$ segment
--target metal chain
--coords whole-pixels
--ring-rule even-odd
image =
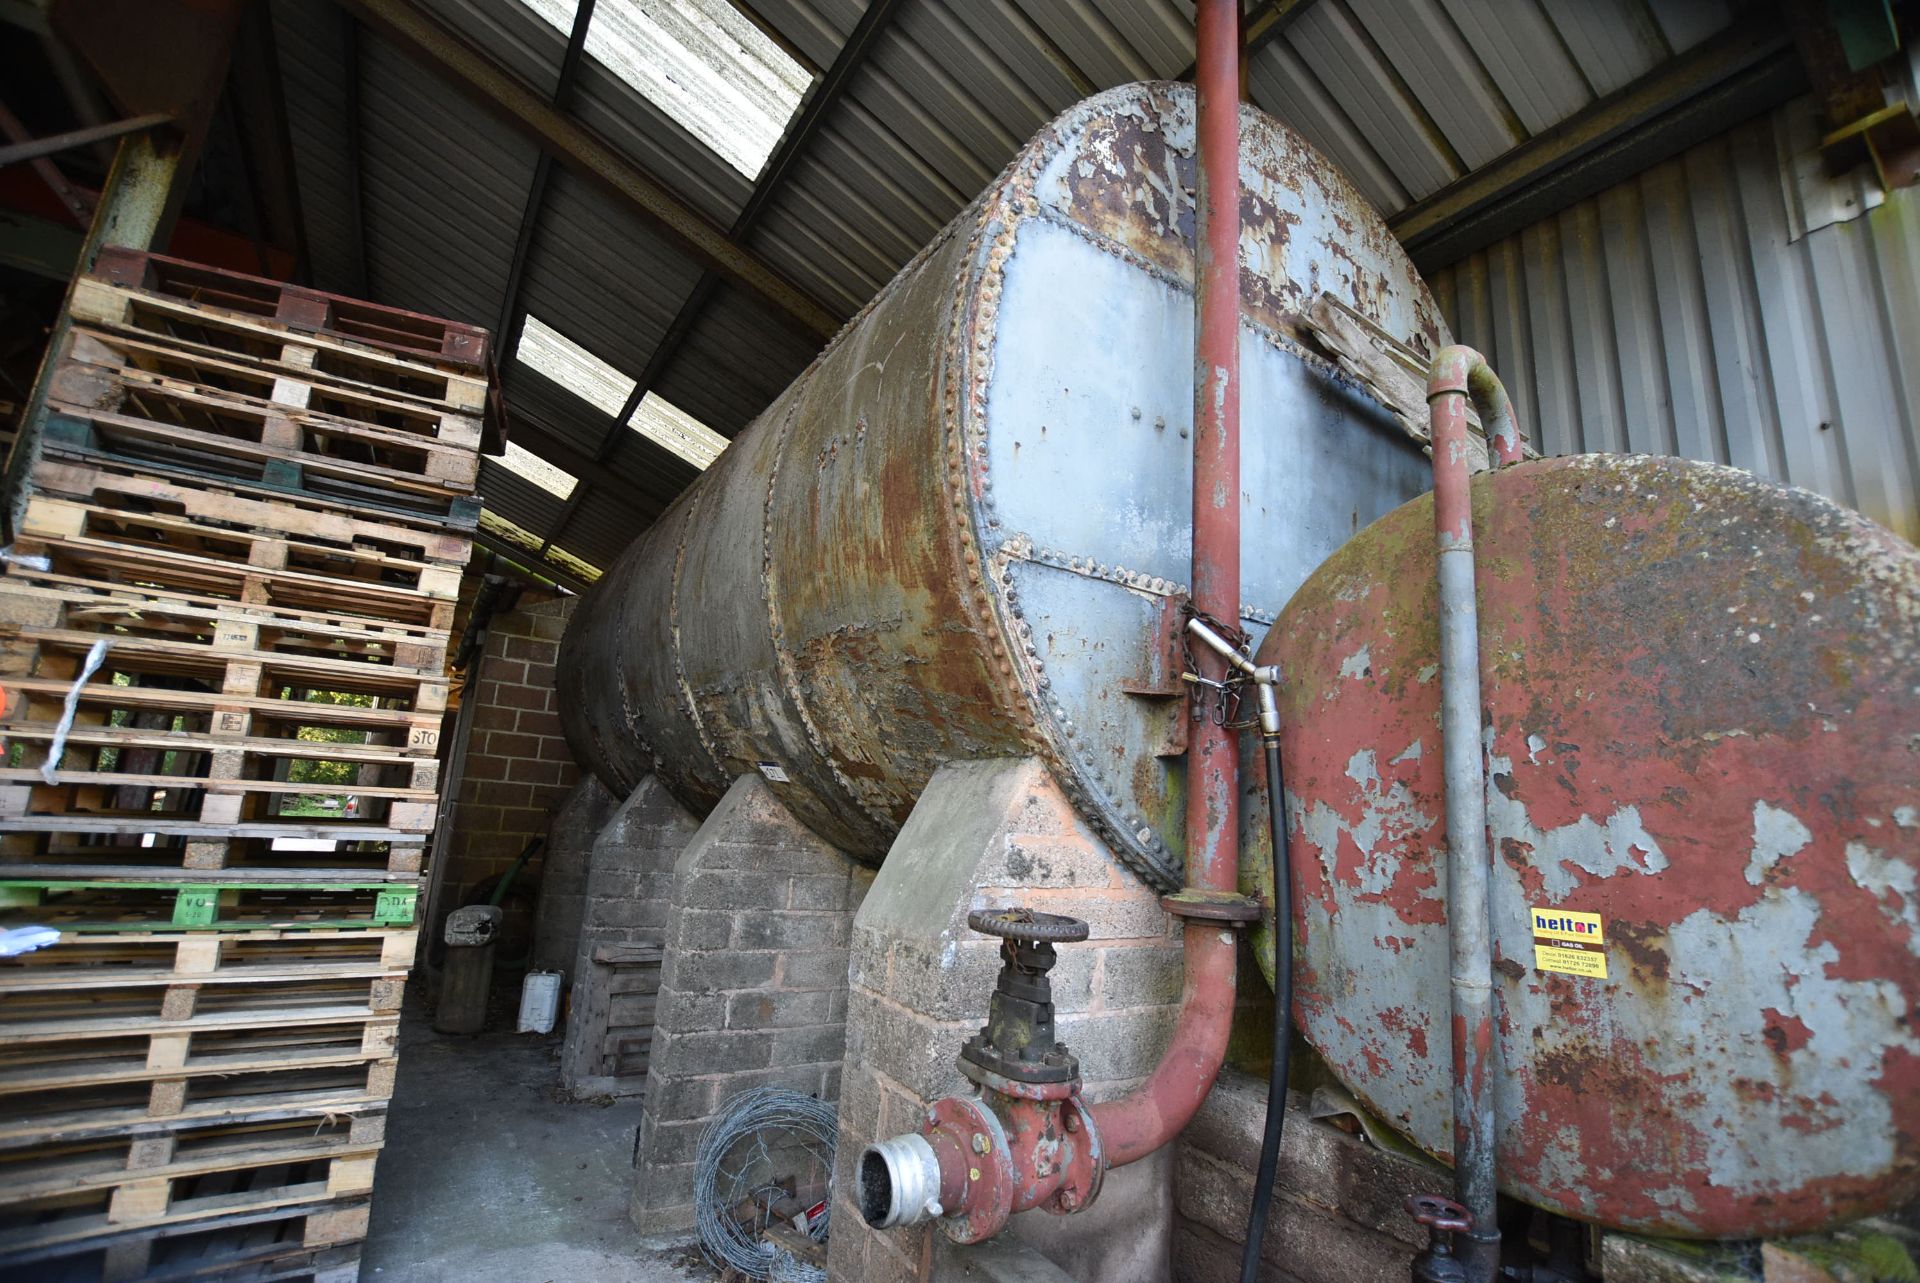
[[[1182,603],[1178,631],[1185,679],[1189,682],[1195,718],[1211,720],[1216,727],[1239,728],[1254,724],[1251,720],[1243,722],[1238,719],[1245,677],[1236,670],[1230,670],[1224,682],[1202,677],[1192,646],[1188,620],[1197,619],[1242,652],[1249,651],[1252,635],[1235,624],[1230,624],[1198,609],[1189,600]]]

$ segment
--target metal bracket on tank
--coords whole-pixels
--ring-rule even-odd
[[[1177,917],[1242,925],[1258,921],[1262,915],[1262,907],[1256,899],[1238,894],[1194,888],[1189,888],[1161,898],[1160,904],[1168,913]]]

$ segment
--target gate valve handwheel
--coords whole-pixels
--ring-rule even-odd
[[[1001,971],[990,1004],[987,1024],[960,1051],[961,1072],[984,1087],[1000,1079],[1013,1084],[1046,1085],[1055,1096],[1071,1095],[1078,1081],[1078,1062],[1055,1038],[1054,1012],[1047,974],[1058,960],[1054,944],[1087,940],[1089,924],[1076,918],[1010,907],[970,911],[967,923],[976,931],[1000,938]]]
[[[974,910],[968,914],[968,925],[975,931],[1020,943],[1045,944],[1081,942],[1089,938],[1089,926],[1085,921],[1068,916],[1015,908]]]
[[[1472,1216],[1466,1208],[1452,1200],[1432,1194],[1415,1194],[1405,1200],[1405,1210],[1414,1221],[1427,1227],[1430,1233],[1430,1242],[1427,1249],[1414,1258],[1411,1264],[1411,1283],[1465,1283],[1467,1275],[1464,1263],[1453,1254],[1452,1234],[1469,1230],[1472,1225]]]

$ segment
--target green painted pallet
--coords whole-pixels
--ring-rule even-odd
[[[248,882],[244,884],[193,883],[126,880],[0,879],[0,911],[52,908],[64,912],[89,906],[58,906],[48,896],[88,890],[139,890],[173,897],[168,921],[79,918],[46,923],[66,930],[139,932],[164,927],[176,930],[312,930],[375,927],[407,927],[415,924],[420,888],[416,885],[398,886],[384,882]],[[239,907],[242,893],[292,891],[319,892],[373,892],[371,912],[363,916],[315,918],[268,915],[265,921],[221,916],[222,910]]]

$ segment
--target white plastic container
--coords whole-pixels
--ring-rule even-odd
[[[517,1032],[550,1033],[556,1022],[563,975],[560,971],[531,971],[525,977],[518,1014]]]

